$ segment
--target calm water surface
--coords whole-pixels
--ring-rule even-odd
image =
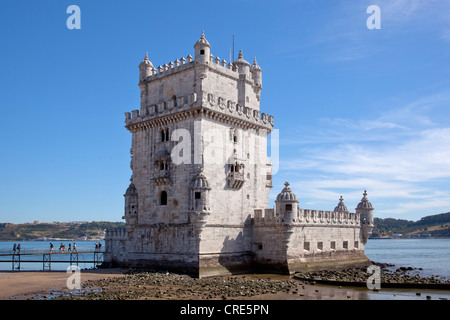
[[[366,245],[366,254],[369,259],[376,262],[390,263],[396,266],[392,268],[405,267],[423,268],[418,273],[424,276],[438,275],[443,279],[450,279],[450,239],[369,239]]]

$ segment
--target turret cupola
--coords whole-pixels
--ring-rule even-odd
[[[363,194],[361,201],[357,206],[356,211],[357,214],[360,214],[361,232],[362,240],[364,244],[365,244],[372,233],[372,229],[374,228],[374,210],[372,206],[367,197],[367,191],[365,190]]]
[[[372,205],[369,201],[367,197],[367,192],[368,191],[364,190],[363,197],[361,200],[362,201],[358,204],[356,209],[373,209]]]
[[[341,212],[348,213],[349,211],[347,207],[344,203],[343,200],[344,200],[342,196],[341,196],[339,200],[340,200],[338,204],[334,209],[334,212]]]
[[[262,70],[258,64],[257,65],[256,57],[254,57],[253,65],[251,67],[252,77],[255,83],[255,85],[261,87],[262,85]]]
[[[209,192],[211,189],[207,180],[201,169],[192,180],[189,188],[190,192],[190,206],[189,211],[194,214],[199,215],[209,214],[210,210],[209,196]]]
[[[144,81],[146,78],[152,75],[152,70],[155,69],[154,67],[148,58],[148,53],[146,53],[145,57],[139,66],[140,74],[140,82]]]
[[[298,210],[298,199],[296,195],[292,191],[289,187],[289,182],[285,182],[285,188],[277,195],[276,202],[276,214],[281,218],[282,222],[287,223],[292,223],[297,216]]]
[[[239,74],[244,74],[249,75],[251,64],[248,62],[243,58],[243,53],[241,49],[239,52],[238,59],[233,62],[233,66],[238,67],[238,70]]]
[[[200,39],[196,42],[194,46],[195,52],[195,61],[198,63],[209,63],[210,57],[210,49],[211,47],[209,43],[206,39],[203,30]]]

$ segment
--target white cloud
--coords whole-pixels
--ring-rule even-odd
[[[312,138],[300,139],[301,143],[285,140],[284,148],[290,144],[297,148],[298,154],[287,159],[281,159],[280,171],[290,177],[292,186],[307,205],[326,205],[329,209],[343,192],[344,197],[353,203],[349,208],[359,202],[362,190],[367,189],[372,197],[377,200],[378,213],[391,214],[410,214],[414,211],[417,216],[421,212],[421,216],[434,213],[446,212],[450,210],[450,126],[438,125],[438,123],[449,123],[444,114],[440,113],[442,119],[436,119],[430,115],[443,106],[450,106],[450,94],[441,94],[420,99],[383,114],[377,119],[373,120],[330,119],[322,120],[327,126],[322,135],[316,135]],[[306,128],[306,132],[315,132],[314,128]],[[404,119],[405,113],[412,118]],[[332,137],[326,136],[325,132]]]

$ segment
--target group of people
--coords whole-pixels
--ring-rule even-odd
[[[77,252],[77,249],[75,241],[72,248],[72,244],[70,243],[69,243],[67,252]],[[62,252],[66,252],[66,246],[62,243],[61,243],[59,248],[59,252],[62,253]],[[52,243],[50,243],[50,253],[52,253],[54,247]]]
[[[76,242],[73,242],[73,246],[70,242],[68,245],[67,253],[68,252],[77,252]],[[14,243],[13,248],[13,253],[16,254],[20,254],[21,247],[20,243],[18,244]],[[101,250],[101,246],[102,246],[101,242],[96,242],[95,245],[95,252],[100,252]],[[66,252],[66,246],[62,243],[61,243],[59,248],[59,252],[61,253]],[[51,242],[50,244],[50,253],[53,253],[53,250],[54,246]]]

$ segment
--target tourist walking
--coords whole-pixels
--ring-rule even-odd
[[[68,248],[68,252],[72,252],[71,244],[69,242]]]
[[[99,251],[98,250],[98,242],[96,242],[95,245],[95,252]]]
[[[98,251],[101,251],[101,247],[102,245],[100,241],[98,244]]]
[[[19,255],[20,253],[21,247],[20,242],[17,246],[17,249]]]
[[[54,252],[53,251],[53,245],[54,244],[50,243],[50,253]]]
[[[73,244],[73,252],[77,252],[76,245],[75,241]]]
[[[17,247],[16,243],[14,243],[13,248],[13,252],[15,255]]]

